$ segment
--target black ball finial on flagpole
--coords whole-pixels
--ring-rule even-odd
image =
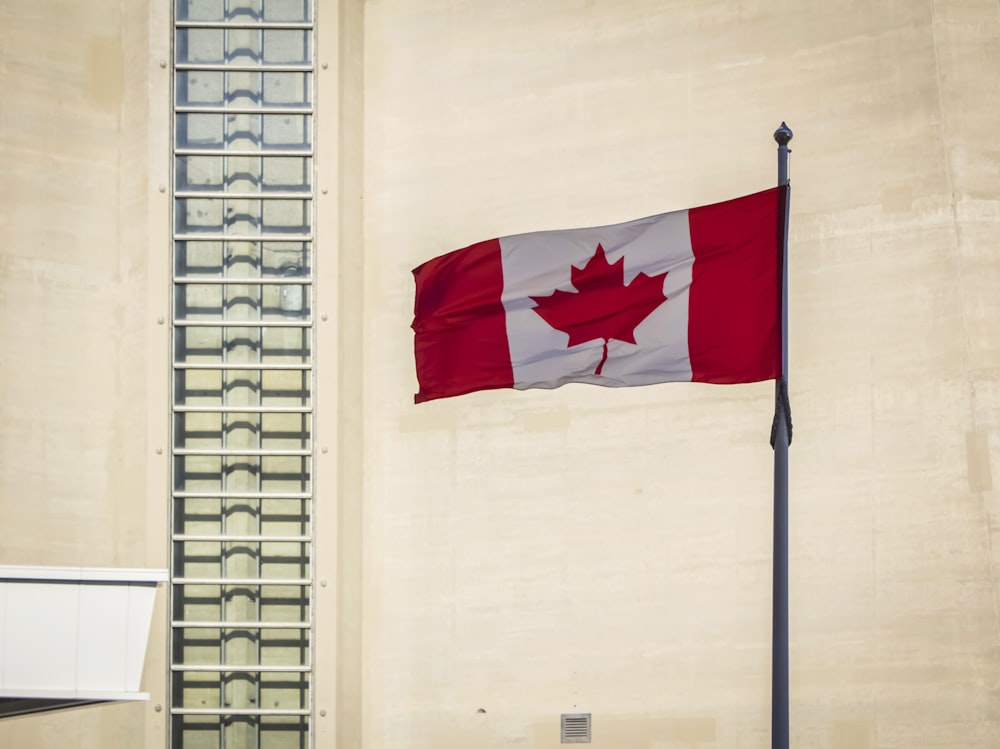
[[[778,129],[773,133],[774,140],[781,146],[785,146],[789,143],[793,136],[793,132],[784,121],[783,121]]]

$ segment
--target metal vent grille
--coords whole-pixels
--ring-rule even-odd
[[[587,713],[585,714],[561,714],[561,743],[591,743],[591,714]]]

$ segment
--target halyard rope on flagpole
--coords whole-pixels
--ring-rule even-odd
[[[775,400],[775,411],[770,434],[770,445],[774,448],[776,443],[778,427],[778,420],[783,417],[785,424],[788,444],[791,445],[793,434],[793,428],[791,416],[790,403],[788,395],[787,383],[783,377],[779,377],[776,381]]]

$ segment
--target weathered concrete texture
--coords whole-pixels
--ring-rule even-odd
[[[796,439],[791,451],[792,552],[792,744],[797,747],[993,747],[1000,739],[996,673],[1000,662],[994,559],[997,455],[1000,434],[997,242],[1000,180],[995,133],[1000,18],[992,2],[520,2],[380,0],[368,3],[366,21],[366,290],[365,733],[367,747],[556,746],[560,712],[593,712],[595,746],[763,746],[769,733],[770,505],[770,388],[665,386],[618,393],[577,386],[553,392],[494,392],[412,407],[410,268],[435,254],[498,234],[605,223],[732,197],[774,184],[775,154],[771,133],[784,118],[792,126],[791,377]]]
[[[4,352],[0,366],[0,525],[5,529],[0,558],[4,563],[110,566],[145,565],[146,384],[145,303],[147,287],[147,246],[145,240],[146,80],[147,62],[126,58],[144,49],[145,14],[125,13],[119,2],[6,3],[0,13],[3,41],[0,123],[0,201],[3,205],[0,256],[0,348]]]
[[[44,0],[0,3],[0,352],[0,562],[7,564],[125,567],[165,566],[163,520],[159,519],[163,544],[147,546],[147,440],[148,242],[147,188],[149,151],[147,9],[144,3]],[[140,746],[144,744],[145,714],[153,704],[133,703],[0,721],[0,745],[14,747],[83,747]],[[161,696],[165,677],[162,628],[154,627],[152,676],[142,686]],[[154,366],[165,367],[166,349]],[[166,133],[165,108],[158,126]],[[165,412],[165,391],[156,396]],[[170,247],[165,236],[159,253]],[[165,494],[158,499],[165,515]]]
[[[772,185],[776,169],[772,132],[784,118],[794,130],[792,165],[791,364],[795,441],[792,450],[792,744],[807,749],[995,747],[1000,741],[998,590],[1000,386],[998,221],[1000,216],[1000,147],[995,145],[1000,9],[986,0],[738,2],[731,0],[371,0],[318,3],[317,157],[317,183],[335,209],[318,200],[317,312],[330,318],[317,332],[317,467],[317,576],[331,581],[317,593],[316,736],[345,748],[556,747],[560,712],[592,712],[598,747],[757,747],[769,744],[771,388],[674,385],[618,391],[574,386],[551,392],[491,392],[413,407],[411,267],[438,253],[498,234],[605,223],[724,199]],[[157,62],[169,59],[166,7],[98,0],[0,2],[0,389],[0,563],[140,566],[161,561],[167,538],[165,466],[154,455],[166,431],[166,329],[154,323],[169,286],[169,232],[156,184],[168,184],[169,97]],[[161,600],[147,674],[153,702],[0,722],[0,746],[162,746],[167,611]]]

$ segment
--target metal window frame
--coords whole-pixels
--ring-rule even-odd
[[[197,708],[174,704],[173,687],[168,698],[167,736],[171,746],[181,746],[174,732],[174,716],[303,716],[308,746],[315,745],[314,626],[315,532],[313,518],[315,492],[311,478],[308,491],[226,491],[224,482],[221,491],[186,491],[177,489],[175,457],[193,456],[316,457],[314,426],[302,434],[309,449],[226,448],[224,441],[219,449],[181,448],[174,443],[175,415],[193,413],[314,414],[316,328],[312,315],[296,320],[212,320],[178,319],[174,291],[187,285],[298,285],[311,287],[310,295],[315,296],[315,270],[311,264],[306,277],[192,277],[169,273],[171,329],[168,420],[170,455],[168,475],[170,488],[169,551],[171,572],[167,656],[170,680],[182,673],[291,673],[308,676],[308,708]],[[315,143],[317,133],[314,104],[317,93],[316,22],[277,22],[240,20],[194,21],[177,19],[178,3],[172,0],[169,17],[171,60],[169,93],[171,100],[170,135],[170,253],[177,252],[178,241],[302,243],[315,256],[315,226],[317,217]],[[286,666],[259,663],[240,666],[174,663],[174,632],[192,629],[246,630],[251,631],[286,629],[310,632],[304,665]],[[302,621],[220,621],[174,619],[174,590],[180,585],[257,586],[301,586],[308,601]],[[218,362],[189,362],[178,360],[172,331],[183,327],[248,328],[309,329],[310,342],[306,362],[262,364],[225,361],[224,349]],[[299,543],[308,545],[308,577],[175,577],[177,547],[185,542]],[[186,405],[178,401],[174,382],[179,373],[196,370],[247,371],[300,371],[308,374],[307,405],[272,406],[258,405]],[[189,534],[175,526],[175,502],[202,498],[223,501],[234,499],[262,502],[269,500],[308,500],[306,535],[269,535],[265,533],[227,533]],[[311,159],[304,165],[311,173],[306,191],[280,190],[260,192],[176,189],[178,159],[187,156],[246,157],[252,158],[299,157]],[[309,105],[241,106],[195,106],[179,104],[177,77],[185,71],[257,73],[302,73],[310,75]],[[177,61],[177,36],[181,29],[257,30],[287,30],[308,32],[308,64],[282,63],[194,63]],[[177,146],[177,116],[190,113],[304,116],[309,140],[308,146],[241,148]],[[269,201],[300,201],[310,217],[310,231],[243,233],[177,231],[176,214],[184,199]],[[310,18],[315,19],[317,0],[311,0]]]
[[[187,620],[172,620],[170,624],[175,628],[200,628],[223,629],[312,629],[311,621],[303,622],[257,621],[252,622],[238,621],[209,621]]]
[[[297,30],[310,31],[314,30],[314,22],[278,22],[232,21],[204,21],[174,20],[174,29],[190,28],[203,29],[213,29],[266,30],[274,29],[279,30]]]

